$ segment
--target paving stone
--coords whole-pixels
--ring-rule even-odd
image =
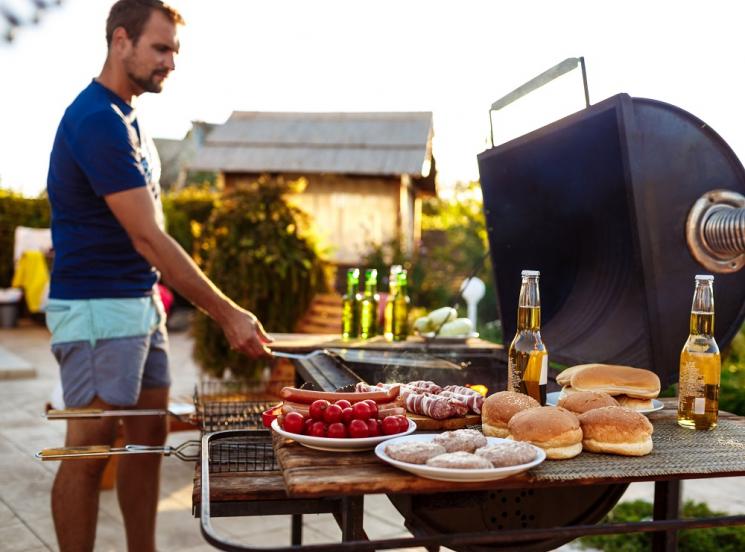
[[[2,543],[2,548],[3,552],[25,552],[32,550],[46,549],[42,540],[29,529],[25,524],[20,521],[16,521],[0,528],[0,543]]]

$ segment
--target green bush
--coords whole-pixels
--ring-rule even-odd
[[[367,266],[375,268],[386,277],[390,264],[400,264],[408,269],[409,293],[412,305],[428,310],[456,303],[460,305],[459,316],[466,316],[465,303],[459,293],[459,287],[465,278],[474,272],[486,285],[486,294],[479,304],[479,330],[487,337],[500,338],[501,329],[492,322],[498,318],[495,291],[490,261],[485,255],[488,249],[488,244],[479,185],[476,181],[458,186],[453,199],[430,198],[423,203],[422,214],[423,246],[413,255],[407,257],[401,249],[399,239],[383,244],[372,244],[364,261]]]
[[[167,231],[183,248],[186,252],[193,256],[197,253],[195,243],[200,236],[203,228],[219,200],[219,194],[206,186],[190,186],[178,191],[168,193],[163,196],[163,206],[166,223]],[[202,260],[195,256],[198,263]]]
[[[237,188],[225,194],[213,211],[198,244],[198,254],[204,261],[206,273],[220,289],[239,304],[256,314],[267,329],[276,332],[291,332],[299,318],[305,313],[314,294],[325,289],[324,267],[317,253],[314,242],[302,231],[306,227],[307,215],[285,201],[284,196],[292,191],[299,183],[262,177],[253,184]],[[203,313],[198,313],[194,322],[195,356],[204,370],[213,375],[220,377],[228,366],[233,375],[246,379],[257,377],[262,364],[250,361],[241,354],[231,351],[221,329]]]
[[[678,551],[683,552],[739,552],[745,549],[745,527],[741,526],[684,530],[679,533]],[[652,533],[631,533],[627,534],[590,536],[579,538],[580,545],[602,550],[606,552],[646,552],[651,550]],[[620,523],[646,521],[652,519],[653,507],[651,503],[641,500],[619,503],[600,523]],[[727,515],[723,512],[710,510],[706,504],[685,501],[681,513],[683,518],[692,519],[714,517]]]
[[[37,228],[48,228],[50,224],[50,210],[48,201],[45,197],[33,198],[27,198],[18,193],[0,188],[0,288],[10,287],[14,269],[13,255],[14,237],[15,227],[22,226]]]

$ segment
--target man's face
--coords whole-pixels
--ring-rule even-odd
[[[175,58],[179,49],[179,43],[177,33],[177,27],[163,14],[156,10],[151,13],[136,44],[132,44],[127,53],[123,58],[124,68],[129,79],[140,89],[137,93],[148,92],[160,93],[162,89],[163,84],[169,73],[175,69]]]

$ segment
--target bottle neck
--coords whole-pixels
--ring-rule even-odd
[[[696,335],[703,335],[712,336],[714,331],[714,310],[713,287],[711,281],[697,281],[691,310],[690,323],[690,333]]]
[[[519,297],[518,310],[518,330],[540,330],[540,299],[538,282],[538,278],[534,276],[523,276]]]
[[[375,281],[367,281],[365,284],[365,290],[366,294],[370,295],[374,295],[377,291],[377,282]]]

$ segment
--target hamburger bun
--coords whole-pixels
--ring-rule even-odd
[[[619,402],[607,393],[591,391],[576,391],[558,399],[558,406],[565,408],[574,414],[578,415],[593,409],[609,406],[619,406]]]
[[[509,421],[516,413],[529,408],[536,408],[540,406],[539,402],[527,395],[511,391],[503,391],[488,396],[483,402],[481,415],[482,419],[482,431],[484,435],[494,437],[506,438],[508,435],[507,425]]]
[[[579,418],[583,434],[583,446],[586,451],[607,453],[630,456],[642,456],[650,453],[653,447],[652,438],[653,426],[644,415],[626,408],[610,406],[591,410],[584,413]]]
[[[631,397],[651,399],[657,397],[660,391],[660,379],[655,373],[648,370],[618,365],[597,364],[586,366],[586,367],[571,374],[570,385],[576,391],[593,391],[604,392],[614,396],[624,394]]]
[[[526,441],[544,449],[549,459],[567,459],[578,455],[582,450],[582,433],[578,419],[574,414],[563,408],[549,406],[530,408],[517,413],[508,422],[509,437],[517,441]]]
[[[629,395],[619,395],[615,397],[618,402],[620,406],[634,410],[650,410],[654,407],[652,398],[647,399],[632,397],[627,396]]]

